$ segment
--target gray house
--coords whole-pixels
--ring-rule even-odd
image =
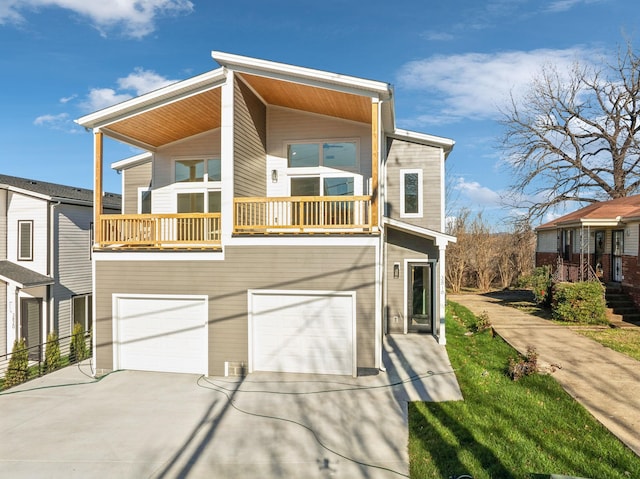
[[[97,373],[120,369],[131,369],[229,375],[265,371],[357,375],[359,371],[381,367],[384,334],[429,334],[444,345],[444,268],[446,245],[455,239],[444,232],[444,163],[454,144],[453,140],[395,128],[393,87],[386,83],[213,51],[219,68],[80,118],[76,123],[93,130],[95,171],[94,314],[94,343]],[[143,149],[145,153],[111,165],[123,174],[123,215],[106,214],[102,207],[103,136]]]
[[[56,331],[60,337],[70,336],[74,322],[81,322],[88,330],[92,323],[92,295],[91,254],[93,215],[93,192],[89,190],[0,174],[0,357],[11,352],[15,338],[25,337],[29,348],[44,343],[49,332]],[[120,212],[120,195],[104,194],[103,207],[113,213]],[[34,360],[42,353],[38,348],[30,349],[30,355]]]

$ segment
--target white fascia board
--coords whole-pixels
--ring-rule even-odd
[[[75,120],[77,124],[86,128],[98,128],[148,109],[173,102],[214,88],[222,84],[226,79],[226,72],[223,67],[186,80],[180,81],[154,91],[139,96],[115,105],[108,107]]]
[[[386,217],[383,217],[383,224],[407,232],[432,239],[435,239],[438,246],[441,242],[450,243],[457,243],[457,238],[453,236],[426,228],[414,225],[401,221]]]
[[[302,80],[311,85],[326,88],[330,85],[344,91],[362,95],[365,91],[381,99],[390,99],[392,90],[388,83],[360,78],[314,69],[232,54],[216,51],[211,51],[212,58],[220,65],[238,72],[270,77],[294,82]]]
[[[406,130],[396,128],[390,136],[405,140],[421,143],[426,145],[440,147],[444,149],[447,153],[452,150],[455,144],[455,141],[451,139],[417,132]]]
[[[153,155],[151,152],[145,152],[116,162],[115,162],[110,165],[112,169],[120,171],[149,162],[152,159]]]

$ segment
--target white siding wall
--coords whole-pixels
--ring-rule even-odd
[[[278,170],[278,183],[267,182],[267,196],[289,196],[289,182],[287,176],[287,151],[286,146],[289,142],[313,140],[323,140],[356,139],[359,143],[359,169],[361,174],[355,176],[355,194],[369,193],[365,185],[371,176],[371,125],[277,107],[267,107],[267,169],[265,173],[270,179],[272,170]]]
[[[48,271],[48,257],[47,253],[48,235],[47,231],[48,211],[48,203],[44,200],[26,196],[9,191],[8,200],[7,229],[8,233],[7,242],[7,259],[42,274],[46,275]],[[18,261],[18,220],[33,220],[33,261]]]
[[[54,298],[54,315],[56,324],[52,325],[58,330],[60,336],[68,336],[72,330],[71,298],[75,295],[92,293],[90,246],[90,224],[92,220],[92,208],[83,206],[65,205],[55,207],[55,220],[57,228],[56,244],[57,248],[54,275],[56,283],[52,288],[52,294]]]
[[[178,158],[220,156],[220,130],[214,130],[183,140],[179,141],[160,149],[154,156],[153,169],[153,178],[152,211],[156,213],[175,213],[177,209],[176,200],[176,191],[182,188],[189,188],[189,183],[174,185],[174,160]]]

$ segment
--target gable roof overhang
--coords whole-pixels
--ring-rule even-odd
[[[247,57],[212,51],[212,58],[222,66],[218,69],[162,88],[80,118],[75,122],[88,129],[98,129],[109,137],[150,151],[184,138],[221,127],[221,87],[229,80],[229,72],[233,72],[266,104],[305,111],[363,123],[372,123],[372,101],[381,101],[383,128],[391,132],[393,125],[392,87],[386,83]]]
[[[55,283],[54,279],[7,260],[2,260],[0,263],[0,279],[6,282],[15,284],[18,288],[23,289],[33,287],[51,285]]]
[[[401,231],[428,239],[433,240],[437,246],[446,246],[450,243],[457,243],[457,238],[448,234],[422,227],[414,225],[398,220],[387,217],[384,217],[382,221],[383,225],[388,226]]]
[[[452,150],[455,144],[454,140],[447,138],[396,128],[389,136],[393,138],[397,138],[401,140],[444,149],[445,159]]]

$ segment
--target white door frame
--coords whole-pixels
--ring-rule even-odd
[[[437,261],[434,259],[421,258],[417,259],[410,259],[404,258],[404,275],[403,300],[404,304],[403,308],[404,318],[404,334],[408,334],[409,313],[408,308],[408,303],[409,271],[409,263],[430,264],[431,266],[431,272],[433,276],[437,266]],[[431,314],[432,318],[432,324],[431,326],[432,330],[430,334],[435,335],[436,328],[433,323],[437,309],[437,304],[436,297],[437,289],[435,284],[436,280],[432,278],[430,292],[432,299],[432,310]]]

